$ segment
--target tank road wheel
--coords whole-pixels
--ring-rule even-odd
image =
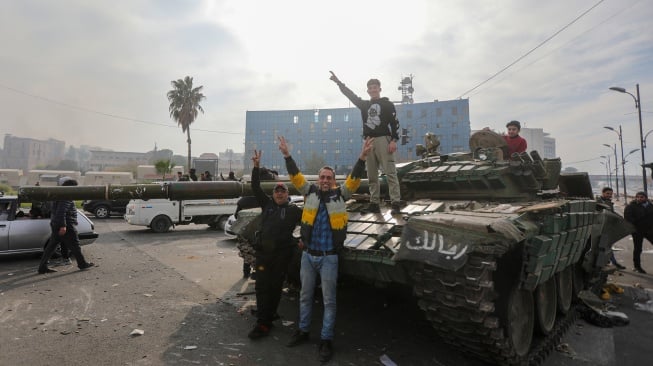
[[[531,292],[520,289],[515,285],[510,292],[507,307],[507,322],[506,329],[507,337],[513,346],[515,352],[519,357],[523,357],[528,354],[532,342],[534,325],[534,313],[533,296]]]
[[[552,277],[543,283],[537,286],[534,292],[536,321],[538,332],[544,335],[546,335],[550,333],[555,323],[557,306],[556,283],[555,279]]]
[[[157,233],[163,233],[168,231],[172,224],[169,218],[165,216],[161,215],[159,215],[154,218],[150,224],[150,226],[151,230]]]
[[[560,272],[555,275],[556,288],[557,298],[557,305],[558,311],[562,314],[567,314],[571,307],[573,296],[573,274],[572,270],[573,266],[569,266]]]

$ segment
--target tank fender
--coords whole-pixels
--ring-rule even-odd
[[[467,212],[465,213],[437,213],[411,218],[404,227],[400,240],[401,245],[392,260],[399,261],[411,261],[423,263],[447,270],[455,271],[463,267],[467,261],[468,256],[471,252],[500,253],[508,250],[514,245],[523,240],[523,235],[518,227],[512,221],[517,215],[483,214]]]

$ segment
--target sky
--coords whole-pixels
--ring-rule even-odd
[[[4,2],[0,14],[0,108],[0,133],[23,137],[64,140],[68,146],[92,145],[119,151],[147,152],[155,146],[186,155],[186,136],[169,116],[167,95],[173,80],[191,76],[207,97],[202,103],[204,111],[191,126],[192,153],[221,152],[228,148],[243,152],[246,111],[349,107],[348,102],[329,79],[331,69],[356,93],[366,97],[366,81],[374,76],[382,81],[383,95],[399,101],[401,95],[397,88],[402,78],[413,74],[414,102],[469,98],[471,129],[487,127],[503,132],[508,121],[516,119],[529,128],[541,128],[557,140],[557,153],[566,165],[598,175],[605,172],[604,157],[614,152],[603,144],[619,146],[618,134],[603,128],[622,126],[625,153],[640,147],[639,123],[634,98],[608,89],[617,85],[636,95],[636,83],[640,86],[644,135],[653,128],[653,7],[650,0],[436,0],[372,1],[231,0],[219,1],[121,0],[110,1],[62,0],[55,1],[13,0]],[[641,175],[639,151],[627,157],[627,174]],[[649,136],[646,161],[653,161],[653,136]]]

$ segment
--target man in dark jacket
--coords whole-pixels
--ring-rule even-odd
[[[339,260],[338,251],[343,247],[346,236],[348,217],[345,203],[356,192],[360,185],[365,162],[374,145],[374,138],[367,138],[351,173],[342,186],[337,186],[333,168],[326,166],[319,170],[317,184],[310,184],[299,170],[289,151],[285,137],[279,136],[279,148],[284,157],[290,179],[295,188],[306,197],[301,219],[301,246],[303,250],[300,271],[301,282],[300,303],[300,316],[298,328],[286,346],[293,347],[308,340],[312,314],[313,298],[316,282],[319,275],[322,290],[324,311],[319,352],[320,362],[326,362],[331,359],[333,353],[332,342],[334,335],[336,312],[336,292]]]
[[[612,188],[608,187],[603,187],[601,195],[597,199],[597,203],[600,203],[597,206],[597,210],[607,209],[614,213],[614,202],[612,202],[613,192]],[[611,251],[610,261],[618,270],[623,270],[627,268],[619,263],[618,262],[612,250]]]
[[[330,79],[336,83],[343,94],[355,105],[360,109],[363,123],[363,136],[373,138],[374,146],[366,162],[366,167],[369,181],[370,201],[369,212],[379,212],[380,196],[380,187],[378,173],[380,167],[386,175],[391,202],[392,214],[400,214],[401,206],[401,199],[399,182],[396,170],[394,154],[397,148],[399,122],[396,115],[396,110],[393,103],[387,97],[380,97],[381,85],[379,79],[370,79],[367,83],[367,91],[371,100],[363,100],[354,93],[341,82],[332,71]]]
[[[41,259],[38,270],[39,274],[51,273],[57,271],[47,267],[48,262],[56,248],[57,245],[60,241],[62,249],[65,245],[75,257],[79,269],[84,270],[94,266],[94,263],[87,262],[82,254],[77,231],[77,211],[73,201],[68,200],[66,201],[55,201],[52,208],[50,224],[52,233]],[[77,180],[69,179],[63,182],[62,186],[77,186]]]
[[[644,274],[647,272],[641,267],[641,257],[643,242],[645,238],[651,243],[653,243],[653,203],[648,198],[645,192],[637,192],[634,200],[627,205],[624,212],[624,218],[635,226],[636,231],[632,233],[633,242],[634,246],[633,253],[634,271]]]
[[[256,252],[256,283],[255,287],[257,303],[257,323],[247,336],[251,339],[257,339],[268,335],[280,301],[283,282],[296,247],[292,235],[301,218],[301,209],[289,202],[288,187],[280,181],[274,186],[272,199],[261,190],[259,170],[260,166],[261,152],[254,150],[251,186],[259,205],[262,209],[262,219],[257,241],[254,245]]]

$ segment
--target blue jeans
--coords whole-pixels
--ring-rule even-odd
[[[302,252],[300,275],[302,285],[300,295],[300,314],[299,329],[304,332],[308,332],[310,328],[312,313],[312,309],[317,273],[321,278],[321,284],[323,296],[324,310],[323,321],[321,333],[321,339],[326,340],[332,340],[334,336],[334,330],[336,315],[336,290],[338,271],[338,255],[315,256]]]

